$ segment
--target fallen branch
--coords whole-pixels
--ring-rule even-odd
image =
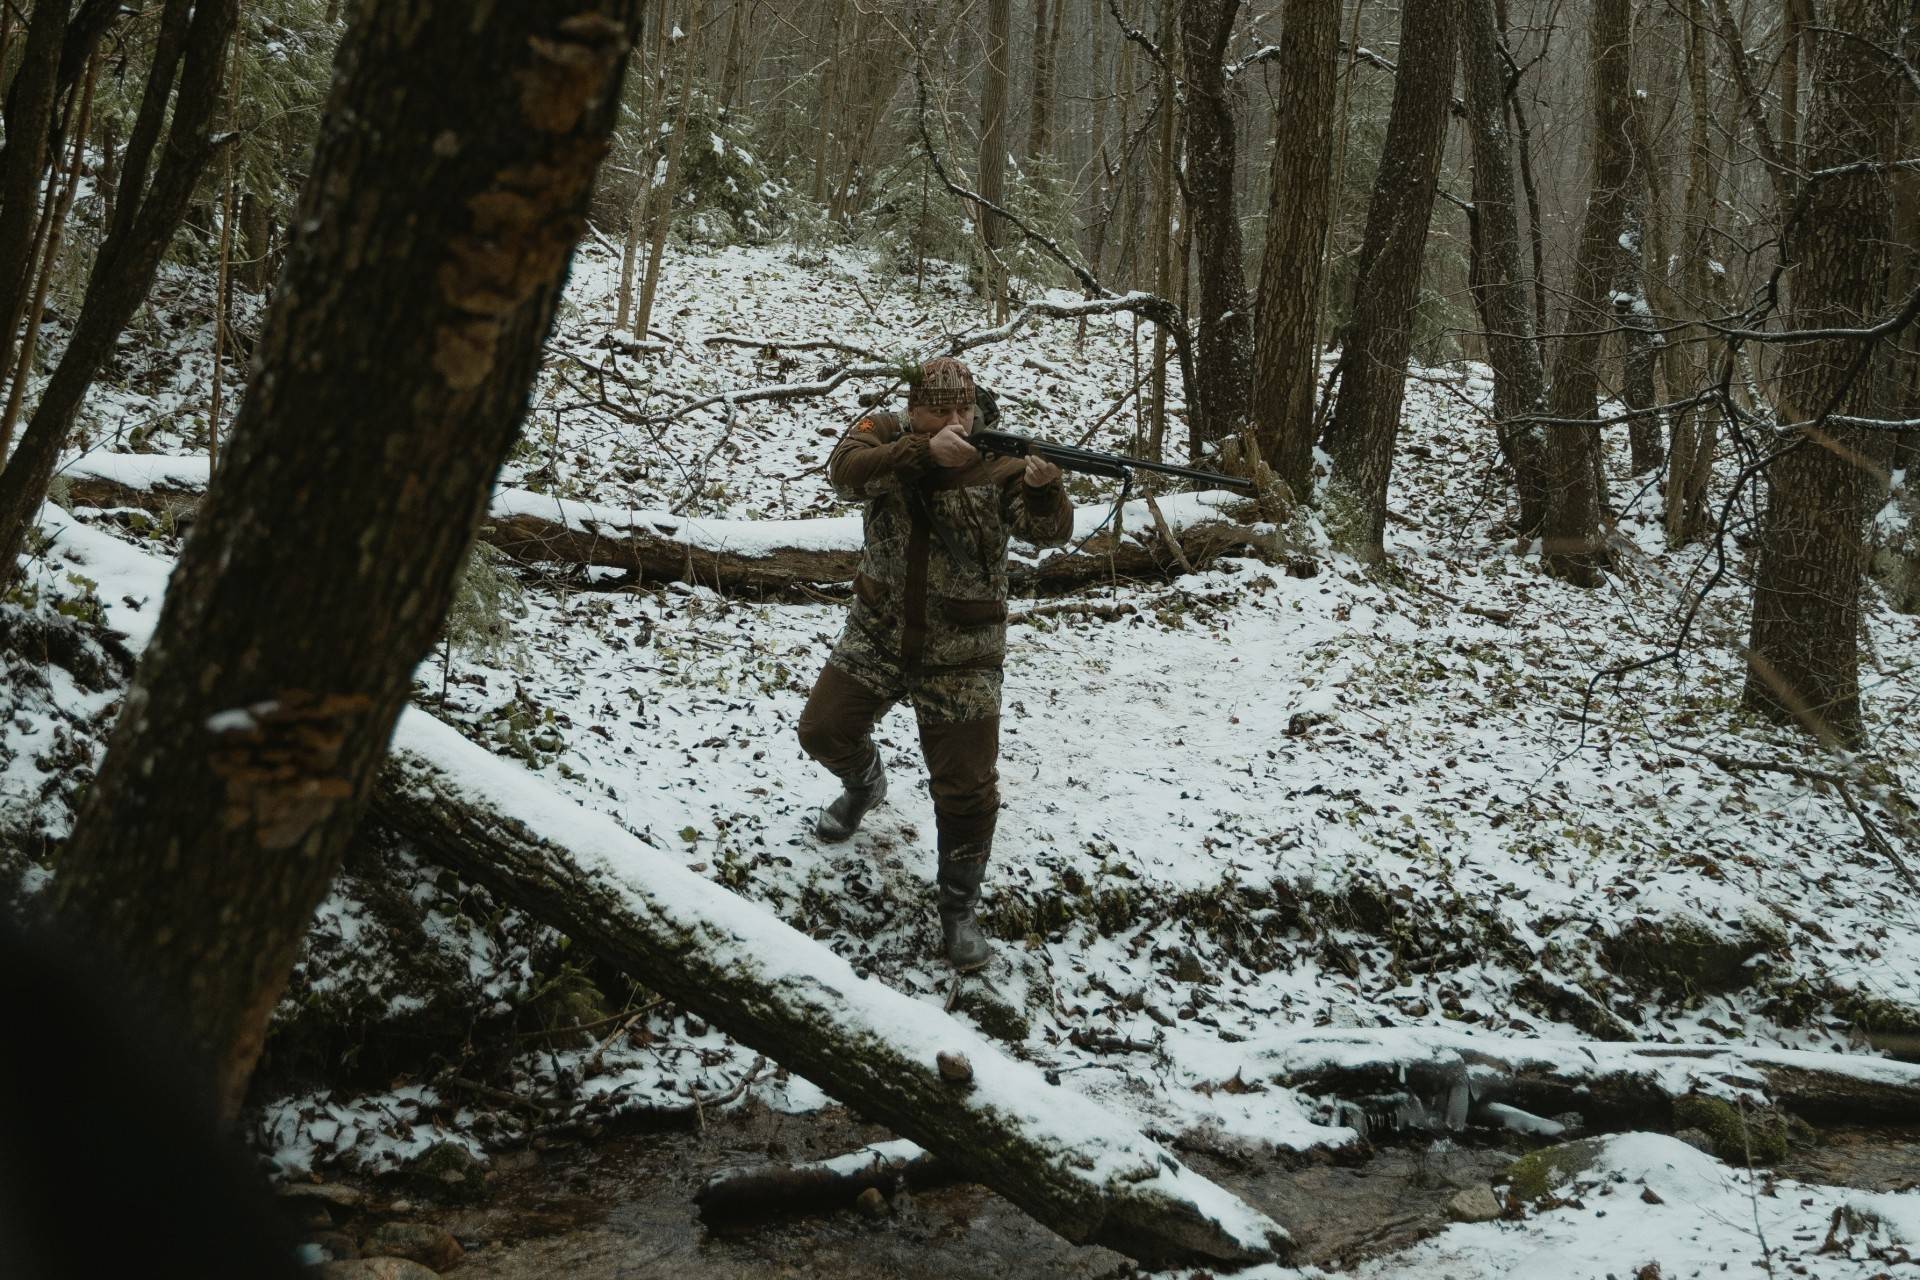
[[[823,1212],[852,1207],[862,1193],[872,1189],[886,1196],[903,1187],[918,1191],[961,1180],[953,1168],[910,1141],[898,1140],[875,1144],[852,1153],[821,1161],[730,1169],[711,1175],[694,1196],[701,1220],[709,1225],[762,1218],[783,1213]]]
[[[373,807],[377,817],[412,839],[425,855],[463,874],[612,965],[938,1155],[1074,1243],[1105,1245],[1149,1264],[1235,1265],[1271,1259],[1290,1246],[1280,1226],[1179,1164],[1165,1150],[1079,1094],[1048,1084],[1035,1068],[1006,1058],[977,1031],[904,994],[860,978],[846,962],[765,912],[678,865],[607,819],[558,796],[514,763],[496,757],[421,712],[408,711],[399,724]],[[962,1055],[972,1067],[966,1084],[950,1082],[936,1063]]]

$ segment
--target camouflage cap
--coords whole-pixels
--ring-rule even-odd
[[[909,389],[908,404],[938,408],[973,403],[975,387],[973,376],[967,366],[956,358],[943,356],[930,359],[920,365]]]

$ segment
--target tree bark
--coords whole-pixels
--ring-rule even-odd
[[[146,293],[214,148],[208,130],[220,92],[226,39],[234,24],[236,0],[211,0],[195,5],[185,0],[168,0],[161,16],[152,65],[130,141],[114,219],[97,254],[75,326],[17,448],[0,473],[0,583],[18,572],[18,556],[88,387]],[[146,172],[178,78],[179,94],[167,127],[167,144],[150,186]]]
[[[1799,443],[1773,463],[1756,577],[1745,703],[1775,720],[1796,723],[1824,742],[1856,747],[1864,737],[1857,672],[1866,522],[1891,440],[1827,422],[1830,414],[1856,412],[1871,402],[1874,343],[1834,339],[1790,345],[1780,366],[1777,408],[1782,422],[1798,425]],[[1813,180],[1802,213],[1785,228],[1782,245],[1798,276],[1789,328],[1860,327],[1875,322],[1884,292],[1893,213],[1886,176],[1864,172]],[[1899,89],[1887,62],[1872,46],[1893,44],[1903,6],[1892,0],[1837,0],[1816,43],[1805,146],[1810,169],[1893,159]]]
[[[1326,275],[1326,231],[1332,216],[1340,0],[1287,0],[1276,76],[1287,89],[1274,112],[1269,204],[1259,285],[1252,399],[1260,453],[1298,501],[1310,495],[1319,345],[1319,320]]]
[[[1325,443],[1334,465],[1328,498],[1344,541],[1361,559],[1383,558],[1388,485],[1411,345],[1411,315],[1419,300],[1429,220],[1445,142],[1462,0],[1436,0],[1403,9],[1400,58],[1384,145],[1356,267],[1354,303],[1339,362],[1337,402]]]
[[[833,953],[713,884],[679,867],[614,824],[554,796],[517,766],[494,756],[416,711],[403,720],[375,802],[377,816],[415,841],[428,855],[487,887],[598,956],[980,1181],[1071,1242],[1107,1246],[1151,1265],[1237,1265],[1271,1258],[1289,1246],[1282,1228],[1178,1164],[1162,1149],[1071,1090],[1049,1086],[1031,1066],[1003,1058],[980,1034],[913,998],[861,978]]]
[[[1185,70],[1185,177],[1187,220],[1193,234],[1199,287],[1195,321],[1195,386],[1189,389],[1189,455],[1198,458],[1202,445],[1237,436],[1249,426],[1254,358],[1252,327],[1237,206],[1235,173],[1238,150],[1233,100],[1225,74],[1225,62],[1241,0],[1185,0],[1181,17],[1182,63]]]
[[[135,997],[176,1010],[208,1062],[223,1113],[234,1115],[298,945],[366,801],[393,725],[446,610],[458,565],[519,424],[618,101],[618,78],[638,0],[607,0],[562,13],[527,5],[475,27],[467,6],[446,0],[394,0],[362,7],[339,52],[335,86],[295,225],[299,228],[226,458],[172,579],[155,632],[68,846],[53,893],[64,922],[122,964]],[[216,64],[233,8],[199,0],[193,23]],[[182,96],[175,122],[216,95]]]
[[[1632,174],[1628,95],[1630,91],[1630,0],[1593,0],[1589,35],[1593,59],[1593,175],[1553,371],[1548,404],[1552,417],[1582,419],[1595,417],[1598,382],[1597,364],[1602,335],[1614,319],[1604,303],[1613,281]],[[1541,528],[1544,565],[1548,572],[1581,586],[1599,586],[1608,557],[1600,516],[1604,437],[1593,425],[1548,427],[1549,499]]]
[[[1514,143],[1506,128],[1506,80],[1492,0],[1467,0],[1460,41],[1473,163],[1472,292],[1485,330],[1488,359],[1493,371],[1495,431],[1504,457],[1512,473],[1519,507],[1515,533],[1524,539],[1533,536],[1545,515],[1547,484],[1546,436],[1541,425],[1516,421],[1544,409],[1544,375],[1535,334],[1526,277],[1522,271],[1518,209],[1515,196]]]

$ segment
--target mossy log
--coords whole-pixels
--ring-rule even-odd
[[[773,594],[851,583],[860,558],[858,517],[784,521],[711,520],[623,510],[508,489],[497,491],[478,537],[519,561],[618,570],[638,582],[685,581],[731,591]],[[1010,584],[1017,593],[1033,595],[1066,591],[1114,577],[1159,580],[1206,567],[1222,555],[1272,556],[1273,534],[1218,514],[1168,518],[1169,536],[1163,536],[1139,504],[1129,504],[1120,533],[1106,529],[1067,549],[1044,552],[1033,563],[1017,558],[1010,566]],[[77,461],[65,474],[68,498],[76,505],[161,511],[205,490],[205,460],[102,455]],[[1311,577],[1318,567],[1298,556],[1288,556],[1288,573]]]
[[[1002,1195],[1072,1243],[1104,1245],[1150,1265],[1239,1265],[1278,1257],[1289,1241],[1279,1225],[1179,1164],[1164,1149],[1072,1090],[1048,1084],[1036,1069],[1003,1057],[983,1036],[936,1008],[860,976],[824,947],[654,850],[610,820],[561,798],[515,764],[495,757],[421,712],[402,717],[374,804],[376,818],[412,839],[423,855],[449,866],[750,1046]]]

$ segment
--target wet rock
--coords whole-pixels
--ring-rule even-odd
[[[1713,1150],[1713,1141],[1710,1135],[1700,1128],[1683,1128],[1675,1131],[1673,1135],[1676,1139],[1705,1153],[1711,1154]]]
[[[427,1224],[390,1222],[381,1225],[366,1238],[364,1251],[370,1255],[395,1257],[411,1260],[440,1271],[448,1269],[464,1255],[464,1249],[447,1230]]]
[[[359,1259],[361,1252],[351,1237],[341,1232],[317,1232],[309,1235],[307,1243],[325,1255],[320,1261],[350,1260]]]
[[[408,1183],[416,1190],[459,1202],[469,1203],[482,1199],[486,1194],[484,1162],[464,1146],[450,1141],[431,1145],[409,1165],[407,1172]]]
[[[325,1263],[308,1273],[319,1280],[438,1280],[438,1273],[414,1261],[395,1257],[375,1257]]]
[[[1459,1192],[1447,1203],[1448,1216],[1457,1222],[1472,1223],[1491,1221],[1500,1217],[1503,1211],[1501,1203],[1488,1186],[1478,1185]]]
[[[1698,1094],[1675,1100],[1673,1111],[1675,1128],[1702,1131],[1710,1140],[1712,1154],[1731,1165],[1771,1165],[1783,1159],[1787,1152],[1788,1126],[1786,1119],[1780,1112],[1767,1108],[1741,1108],[1723,1100]]]

